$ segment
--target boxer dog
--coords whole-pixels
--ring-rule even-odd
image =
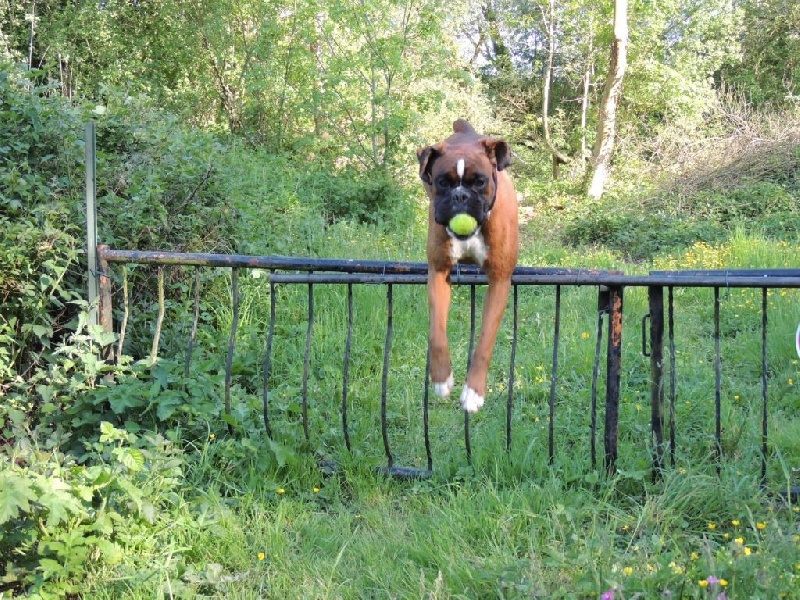
[[[516,194],[511,180],[505,170],[510,163],[508,144],[503,140],[482,136],[465,120],[459,119],[453,123],[454,133],[444,141],[418,150],[419,174],[430,201],[427,248],[429,317],[430,371],[435,394],[447,397],[455,386],[446,331],[451,298],[450,279],[451,269],[458,263],[473,263],[479,265],[487,275],[489,284],[484,301],[480,335],[472,357],[460,401],[462,408],[468,412],[475,412],[483,406],[487,383],[487,374],[496,338],[508,300],[512,274],[518,258],[518,210]],[[465,236],[454,233],[448,225],[453,215],[467,213],[477,221],[478,227],[472,234]]]

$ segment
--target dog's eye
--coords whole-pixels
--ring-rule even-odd
[[[487,184],[487,180],[483,177],[477,176],[472,182],[472,187],[476,188],[477,189],[481,189],[485,188]]]
[[[436,181],[436,186],[441,189],[449,189],[451,186],[451,180],[446,176],[444,175],[439,177]]]

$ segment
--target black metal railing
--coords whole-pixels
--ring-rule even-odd
[[[800,269],[696,271],[654,271],[646,275],[629,275],[609,270],[518,267],[512,277],[512,339],[508,377],[506,411],[506,450],[511,449],[515,367],[518,336],[518,286],[552,286],[555,290],[552,360],[549,399],[548,456],[551,463],[555,454],[556,386],[559,376],[559,348],[561,333],[561,292],[563,286],[591,286],[597,289],[597,328],[591,381],[590,446],[592,468],[597,464],[598,404],[598,382],[605,320],[608,331],[605,349],[606,366],[603,435],[603,466],[609,473],[617,470],[622,354],[623,297],[625,288],[647,288],[650,310],[642,320],[642,352],[650,358],[650,394],[654,473],[658,475],[668,461],[675,465],[675,411],[676,389],[674,289],[704,287],[714,289],[715,455],[718,466],[722,456],[721,401],[720,289],[751,288],[762,290],[761,316],[762,369],[761,478],[766,480],[767,458],[768,381],[767,360],[767,290],[781,288],[800,288]],[[348,452],[352,446],[348,415],[349,374],[353,328],[353,285],[385,285],[387,311],[381,375],[381,433],[386,459],[385,473],[400,478],[428,476],[433,468],[429,416],[429,354],[426,363],[422,410],[426,467],[396,466],[387,424],[387,383],[393,331],[393,289],[400,285],[424,285],[427,281],[427,264],[421,263],[297,258],[277,256],[255,256],[113,250],[104,246],[98,247],[102,323],[111,323],[110,291],[110,264],[140,263],[160,266],[226,267],[231,269],[232,318],[225,372],[225,410],[230,413],[231,368],[239,316],[238,270],[260,268],[269,272],[270,314],[263,373],[263,418],[267,436],[274,436],[270,406],[270,383],[278,300],[275,285],[302,285],[307,287],[307,325],[304,348],[301,393],[302,434],[309,443],[308,382],[314,319],[314,290],[317,285],[342,285],[347,287],[347,330],[343,354],[341,401],[341,430]],[[475,335],[476,287],[487,284],[486,276],[473,266],[458,266],[451,274],[452,283],[470,287],[470,356]],[[187,373],[196,329],[200,279],[195,284],[194,320],[186,357]],[[464,412],[464,439],[467,462],[471,462],[470,415]],[[665,382],[665,357],[669,357],[668,378]],[[163,271],[159,295],[163,304]],[[670,348],[664,350],[665,330]],[[666,310],[663,290],[667,290]]]

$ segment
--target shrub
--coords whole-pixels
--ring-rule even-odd
[[[159,541],[150,528],[166,518],[163,513],[181,502],[180,491],[184,464],[181,454],[165,439],[157,435],[139,437],[102,422],[99,427],[99,440],[86,446],[97,458],[93,465],[84,465],[55,449],[38,447],[36,440],[20,433],[10,455],[0,454],[0,567],[4,575],[0,588],[0,595],[7,591],[48,598],[77,597],[93,572],[120,564],[132,550],[139,554],[157,554]]]

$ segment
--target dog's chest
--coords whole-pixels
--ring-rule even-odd
[[[466,240],[450,239],[450,254],[454,262],[459,262],[466,261],[470,259],[479,265],[483,265],[487,258],[489,253],[489,248],[486,243],[481,231]]]

